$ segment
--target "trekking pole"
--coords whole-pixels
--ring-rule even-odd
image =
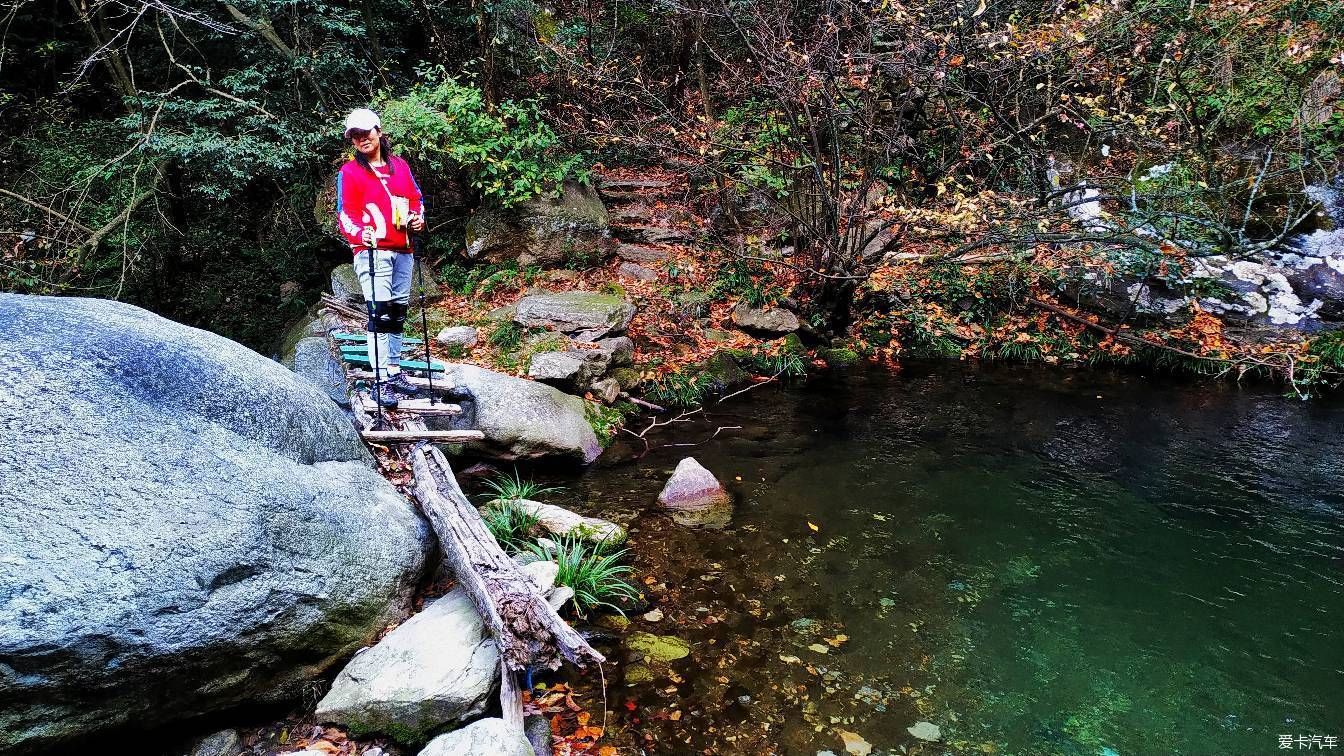
[[[429,383],[429,396],[431,407],[436,403],[433,381],[433,366],[427,327],[427,315],[425,307],[425,291],[423,269],[424,265],[423,244],[422,234],[416,233],[411,235],[413,255],[413,264],[416,268],[419,292],[418,297],[418,302],[421,312],[423,345],[424,343],[426,371]]]
[[[371,364],[374,374],[375,391],[373,396],[376,407],[377,419],[377,426],[380,428],[384,426],[381,383],[379,367],[379,356],[377,322],[376,265],[375,257],[377,246],[376,236],[367,251],[368,257],[368,266],[370,278],[370,313],[368,325],[368,329],[371,336]]]

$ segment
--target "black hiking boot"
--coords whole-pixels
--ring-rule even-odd
[[[383,387],[389,387],[397,394],[402,395],[403,398],[415,398],[419,396],[421,392],[419,387],[412,383],[404,373],[399,372],[383,381]]]
[[[381,386],[375,385],[371,388],[371,399],[385,409],[397,409],[399,401],[395,390],[388,386],[388,382],[384,381]]]

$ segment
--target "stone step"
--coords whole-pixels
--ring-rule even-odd
[[[670,254],[663,250],[642,245],[622,243],[618,245],[616,252],[617,257],[624,261],[645,264],[661,262],[670,258]]]
[[[610,209],[608,213],[610,225],[646,225],[652,220],[653,210],[645,205],[639,204]]]
[[[611,224],[613,235],[625,242],[640,242],[650,244],[671,244],[688,243],[693,240],[693,233],[688,229],[649,225],[626,225]]]
[[[599,190],[605,191],[609,189],[620,190],[643,189],[660,189],[672,187],[672,182],[656,179],[637,179],[603,178],[598,185]]]

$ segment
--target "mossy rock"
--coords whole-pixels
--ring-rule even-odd
[[[360,284],[352,263],[347,263],[333,268],[330,278],[331,293],[338,299],[361,304],[365,301]]]
[[[853,349],[843,347],[841,348],[826,348],[818,350],[817,356],[828,364],[831,368],[849,367],[858,363],[860,359],[860,355]]]
[[[618,382],[622,390],[629,391],[639,386],[641,382],[641,375],[640,371],[633,368],[618,368],[609,372],[609,376]]]
[[[700,374],[702,381],[708,380],[713,391],[723,391],[744,383],[750,379],[749,375],[738,363],[729,350],[724,350],[715,354],[703,367]]]
[[[557,265],[582,257],[600,258],[604,255],[608,225],[607,211],[593,187],[567,180],[555,195],[538,197],[511,208],[483,207],[473,214],[466,227],[466,249],[468,257],[498,262],[516,259],[521,265]]]
[[[800,337],[795,333],[790,333],[778,340],[782,353],[802,356],[807,353],[807,349],[803,344]]]
[[[674,303],[680,313],[692,318],[700,318],[708,316],[710,312],[710,305],[714,301],[714,297],[709,291],[691,290],[677,294],[674,298]]]
[[[624,680],[627,685],[637,685],[654,681],[654,675],[651,669],[647,666],[643,664],[632,664],[625,667]]]
[[[660,636],[645,632],[637,632],[630,635],[626,642],[627,647],[633,652],[655,662],[668,662],[684,658],[690,655],[691,648],[688,642],[674,636]]]

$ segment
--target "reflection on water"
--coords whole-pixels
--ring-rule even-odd
[[[636,617],[631,629],[681,637],[692,644],[691,656],[663,664],[615,651],[610,705],[618,741],[661,753],[845,753],[841,732],[861,737],[879,753],[1122,754],[1245,754],[1275,752],[1284,734],[1344,737],[1344,476],[1339,465],[1344,409],[1338,400],[1302,403],[1232,386],[1160,385],[1133,374],[919,366],[897,377],[869,372],[788,391],[757,389],[664,441],[691,441],[721,425],[744,426],[695,449],[660,449],[635,462],[625,449],[569,485],[569,504],[632,521],[636,565],[665,616],[656,622]],[[717,474],[738,498],[732,524],[724,531],[688,531],[649,509],[669,471],[688,452]],[[908,729],[922,721],[938,726],[941,742],[920,741]]]

